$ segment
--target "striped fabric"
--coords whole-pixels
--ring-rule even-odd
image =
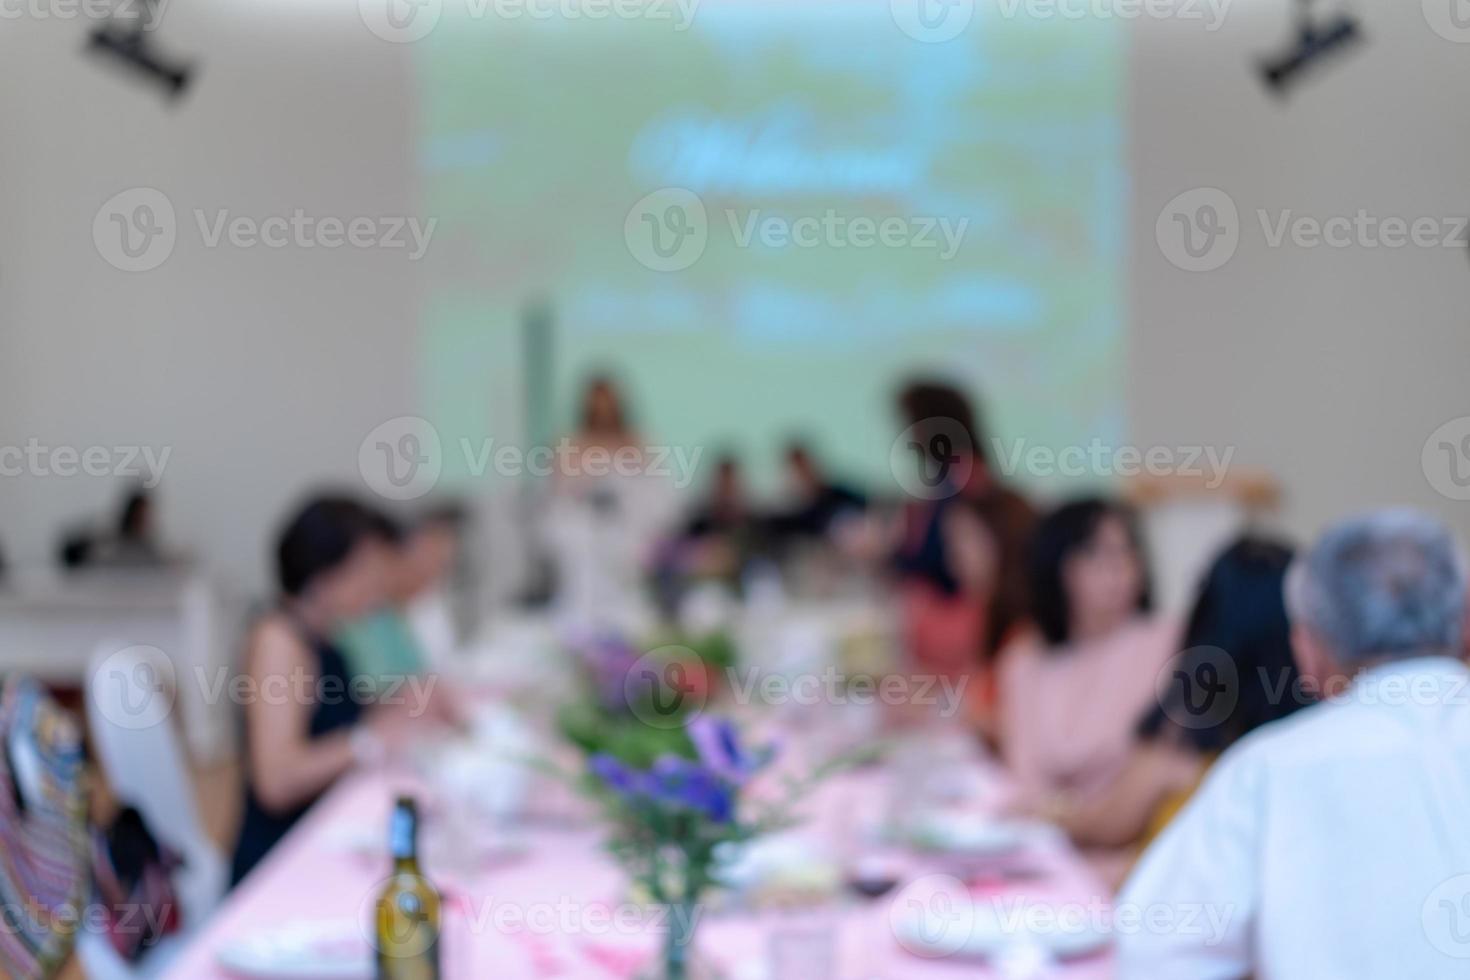
[[[82,758],[80,737],[75,723],[31,680],[11,676],[0,689],[0,733],[5,751],[0,752],[0,931],[0,976],[26,980],[53,976],[71,951],[87,888],[86,802],[81,784]]]

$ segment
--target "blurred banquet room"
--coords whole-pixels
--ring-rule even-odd
[[[1470,176],[1461,94],[1470,89],[1470,6],[1461,0],[87,0],[0,1],[0,980],[131,980],[1446,980],[1470,976]]]

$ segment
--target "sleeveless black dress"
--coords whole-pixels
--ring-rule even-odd
[[[317,682],[314,692],[309,734],[312,739],[357,725],[364,706],[350,696],[350,676],[344,656],[332,643],[313,634],[297,623],[297,632],[312,651]],[[231,881],[236,884],[286,835],[316,800],[309,801],[290,813],[278,814],[267,811],[259,802],[250,781],[248,765],[246,769],[243,820],[233,858]]]

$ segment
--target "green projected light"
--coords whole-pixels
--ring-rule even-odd
[[[1124,180],[1122,171],[1120,31],[1109,22],[1027,19],[1018,5],[977,9],[957,37],[928,41],[907,10],[882,2],[707,0],[690,8],[655,3],[667,18],[479,17],[450,11],[420,47],[425,211],[440,220],[426,309],[421,380],[425,412],[444,436],[446,476],[468,476],[454,446],[460,438],[520,445],[544,436],[526,431],[521,319],[528,308],[550,311],[554,429],[570,429],[580,380],[593,368],[610,368],[624,380],[640,430],[654,442],[741,450],[756,473],[770,476],[780,442],[793,432],[811,436],[840,469],[890,490],[889,450],[898,432],[890,395],[905,373],[937,369],[981,392],[996,437],[1055,447],[1120,435]]]

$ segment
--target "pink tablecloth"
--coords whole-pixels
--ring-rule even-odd
[[[428,866],[425,871],[452,896],[443,937],[446,980],[627,977],[644,949],[652,949],[651,930],[617,925],[629,910],[623,876],[590,830],[537,829],[531,834],[531,851],[516,861],[471,874],[462,868]],[[207,980],[229,976],[217,965],[217,952],[230,940],[291,923],[364,920],[387,866],[342,845],[351,836],[383,829],[392,798],[404,785],[387,775],[357,776],[340,784],[227,901],[175,963],[168,976],[177,980]],[[988,978],[999,974],[975,963],[920,958],[902,949],[889,924],[890,909],[904,892],[864,904],[855,903],[825,915],[835,934],[836,978]],[[800,923],[791,914],[731,912],[709,914],[702,920],[697,948],[730,980],[765,977],[773,936]],[[1017,903],[1064,904],[1075,910],[1094,910],[1108,901],[1107,891],[1065,843],[1043,847],[1035,863],[1045,873],[1033,878],[973,886],[994,897],[998,908],[1018,909]],[[812,802],[813,827],[819,834],[828,823],[838,837],[844,809],[869,798],[879,808],[882,794],[870,775],[852,774],[832,781]],[[1067,980],[1099,980],[1113,976],[1111,959],[1105,952],[1037,974]]]

